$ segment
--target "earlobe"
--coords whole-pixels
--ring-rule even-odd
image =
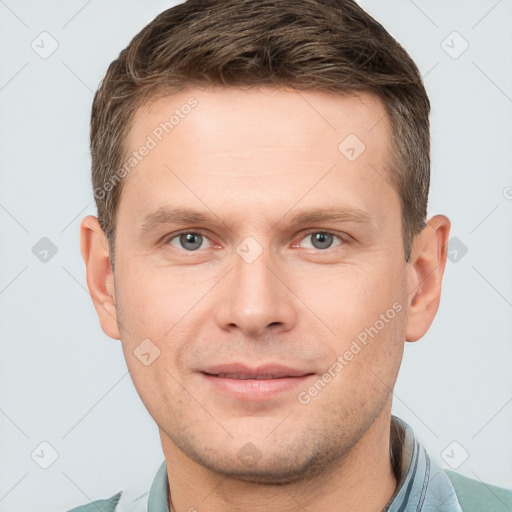
[[[436,314],[440,300],[442,280],[446,263],[447,247],[450,228],[450,220],[444,216],[438,215],[428,221],[425,227],[414,239],[411,261],[408,265],[408,316],[406,334],[406,341],[417,341],[427,332]]]
[[[120,340],[115,301],[114,277],[110,260],[108,242],[97,218],[93,216],[87,216],[82,220],[80,231],[81,252],[86,266],[87,285],[103,331],[112,338]]]

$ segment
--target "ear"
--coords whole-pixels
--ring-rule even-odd
[[[92,300],[99,318],[100,324],[104,332],[113,339],[120,339],[115,302],[114,276],[110,260],[108,242],[97,218],[93,216],[87,216],[81,221],[80,234],[81,252],[85,263],[87,283]]]
[[[442,280],[446,263],[448,239],[450,230],[450,220],[444,216],[438,215],[428,221],[424,229],[415,237],[412,249],[412,255],[407,270],[409,295],[408,300],[408,317],[406,331],[406,341],[416,341],[423,337],[431,325],[439,306]]]

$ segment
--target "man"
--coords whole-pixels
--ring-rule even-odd
[[[415,342],[426,333],[438,309],[450,224],[444,215],[426,219],[429,182],[429,101],[415,64],[397,42],[352,0],[192,0],[163,13],[140,32],[111,65],[95,97],[91,122],[92,178],[99,216],[82,220],[81,241],[89,289],[105,334],[121,340],[127,365],[139,395],[158,426],[165,459],[147,497],[147,511],[410,511],[511,510],[511,493],[438,469],[404,422],[391,415],[392,394],[406,341]],[[122,493],[74,510],[122,510]]]

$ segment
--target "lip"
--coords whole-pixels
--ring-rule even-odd
[[[256,367],[251,367],[238,363],[209,366],[200,371],[202,378],[218,393],[243,401],[264,401],[293,390],[299,386],[304,386],[305,381],[316,374],[309,371],[276,364],[269,364]]]
[[[268,376],[272,378],[301,377],[314,372],[309,371],[277,364],[268,364],[252,367],[239,363],[224,363],[226,364],[213,365],[200,370],[203,373],[214,375],[232,376],[243,375],[249,379],[254,379],[263,376]]]

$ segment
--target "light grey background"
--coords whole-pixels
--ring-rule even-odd
[[[156,427],[140,401],[128,375],[119,342],[108,339],[101,331],[86,286],[78,236],[80,218],[95,211],[89,179],[88,126],[92,95],[109,64],[137,31],[158,13],[176,2],[160,0],[62,0],[58,1],[0,0],[0,144],[0,226],[2,235],[0,277],[1,340],[0,375],[0,512],[61,511],[97,498],[106,498],[123,488],[147,490],[163,457]],[[440,311],[429,333],[420,342],[408,344],[395,395],[394,412],[410,424],[432,456],[445,467],[455,467],[466,476],[512,488],[512,221],[512,0],[361,0],[361,4],[402,43],[419,65],[432,101],[433,166],[430,214],[445,213],[452,221],[452,241]],[[58,248],[55,255],[41,241],[45,236]]]

